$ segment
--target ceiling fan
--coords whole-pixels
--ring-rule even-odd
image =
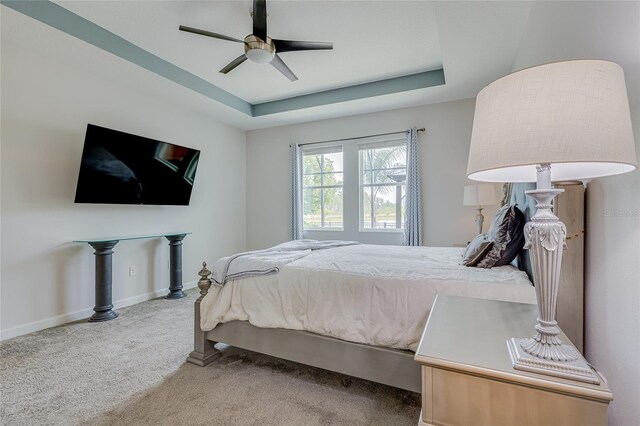
[[[288,40],[272,39],[267,36],[267,21],[266,0],[253,0],[253,33],[246,36],[243,40],[208,31],[180,25],[178,30],[234,42],[244,43],[244,53],[235,59],[218,72],[226,74],[234,69],[248,59],[257,63],[269,63],[291,81],[299,80],[296,76],[284,62],[278,54],[284,52],[310,50],[333,50],[333,43],[329,42],[298,41]]]

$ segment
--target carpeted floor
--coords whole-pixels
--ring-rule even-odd
[[[235,348],[225,348],[223,357],[204,368],[185,363],[185,358],[192,348],[193,306],[198,291],[190,290],[187,298],[170,301],[158,299],[119,310],[120,318],[104,323],[78,322],[22,336],[0,343],[0,424],[5,425],[326,425],[416,425],[419,417],[419,395],[366,381],[360,380]]]

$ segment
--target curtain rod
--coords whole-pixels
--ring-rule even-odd
[[[385,133],[368,135],[364,136],[355,137],[321,141],[296,144],[299,146],[303,146],[316,144],[334,142],[352,140],[362,139],[379,136],[383,136],[403,133],[407,133],[409,130],[404,130],[402,131],[391,132]],[[416,130],[419,132],[425,131],[425,128],[420,128]]]

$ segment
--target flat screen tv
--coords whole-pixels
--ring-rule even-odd
[[[168,205],[188,205],[193,187],[200,151],[195,149],[159,141],[94,125],[88,123],[75,198],[75,203],[122,204]]]

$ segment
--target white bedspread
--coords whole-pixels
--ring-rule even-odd
[[[235,320],[245,320],[258,327],[304,330],[353,342],[415,351],[436,294],[444,294],[536,304],[534,289],[524,273],[510,266],[487,269],[465,267],[459,264],[464,248],[382,246],[378,245],[356,245],[316,251],[283,267],[278,274],[231,281],[224,287],[212,286],[201,305],[201,328],[206,331],[213,329],[217,324]]]

